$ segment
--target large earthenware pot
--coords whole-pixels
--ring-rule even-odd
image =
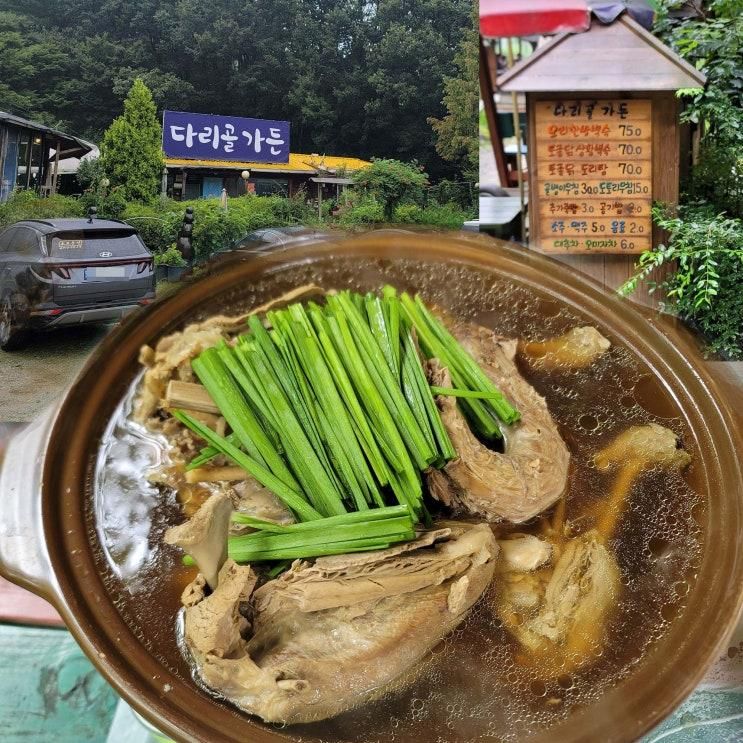
[[[636,357],[661,384],[667,401],[688,431],[684,443],[694,456],[692,477],[705,502],[696,515],[702,530],[703,552],[687,597],[667,631],[623,681],[573,712],[562,722],[532,737],[540,741],[633,741],[660,721],[693,690],[721,651],[738,618],[743,594],[743,554],[739,542],[743,524],[743,482],[739,457],[741,443],[728,402],[705,367],[690,335],[606,292],[561,264],[503,242],[455,235],[406,235],[397,231],[289,245],[276,252],[228,261],[127,319],[103,341],[61,401],[10,441],[0,475],[0,574],[49,600],[59,611],[73,635],[102,674],[133,707],[164,732],[179,740],[261,742],[296,739],[297,729],[264,726],[213,697],[194,683],[172,643],[173,621],[157,614],[157,594],[139,595],[140,609],[134,619],[123,597],[126,590],[110,573],[96,520],[96,467],[110,421],[139,371],[137,359],[140,347],[218,310],[237,312],[308,279],[335,286],[377,287],[386,280],[415,289],[418,274],[445,291],[452,304],[477,302],[477,289],[466,284],[472,271],[496,281],[505,278],[527,288],[547,306],[570,308]],[[351,732],[336,721],[301,730],[302,741],[366,740],[361,729]],[[401,742],[449,740],[446,730],[432,730],[422,721],[415,736],[394,738]],[[158,623],[146,621],[150,608]]]

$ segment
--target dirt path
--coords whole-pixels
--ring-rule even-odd
[[[6,352],[0,351],[0,422],[27,422],[32,420],[42,411],[56,400],[73,380],[92,351],[108,332],[111,326],[80,326],[34,335],[26,348],[20,351]]]

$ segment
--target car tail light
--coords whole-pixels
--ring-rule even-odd
[[[141,274],[146,270],[151,269],[153,261],[152,259],[146,259],[148,260],[137,262],[137,274]]]
[[[41,279],[47,281],[51,279],[55,276],[66,280],[72,278],[69,269],[63,266],[50,264],[40,264],[31,269],[33,273]]]
[[[50,266],[50,274],[55,275],[65,280],[70,279],[71,274],[68,268],[61,266]]]

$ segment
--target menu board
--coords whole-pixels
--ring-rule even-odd
[[[537,248],[553,253],[638,253],[651,247],[652,230],[651,209],[652,199],[652,101],[645,99],[562,99],[558,100],[535,100],[534,105],[536,164],[536,181],[532,188],[532,217]]]

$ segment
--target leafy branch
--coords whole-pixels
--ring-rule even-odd
[[[726,218],[724,214],[714,214],[710,210],[683,206],[677,215],[672,215],[666,206],[657,205],[653,207],[654,222],[669,234],[668,244],[658,246],[641,254],[635,266],[636,272],[617,291],[624,296],[632,294],[637,288],[640,282],[648,280],[654,270],[665,264],[676,261],[675,272],[663,284],[667,297],[672,300],[682,315],[704,308],[711,308],[720,288],[720,264],[723,259],[737,261],[743,264],[743,223],[738,219]]]

